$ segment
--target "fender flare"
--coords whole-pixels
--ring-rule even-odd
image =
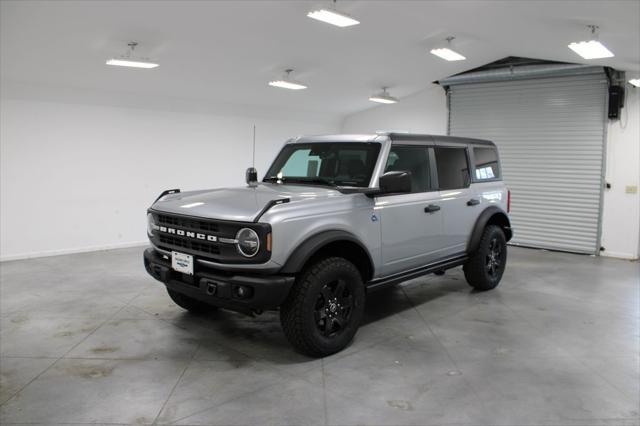
[[[279,272],[286,274],[294,274],[300,272],[309,259],[321,249],[328,244],[338,241],[348,241],[358,245],[366,254],[372,269],[375,265],[369,252],[364,244],[354,235],[346,231],[340,230],[331,230],[318,233],[306,239],[295,248]]]
[[[501,225],[505,230],[505,236],[507,241],[511,240],[512,234],[511,227],[509,218],[505,212],[496,206],[490,206],[481,213],[476,221],[467,246],[467,253],[471,253],[475,252],[479,245],[484,229],[491,219],[497,219]]]

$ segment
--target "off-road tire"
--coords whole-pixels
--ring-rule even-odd
[[[200,315],[208,313],[216,310],[217,308],[213,306],[209,305],[187,296],[181,293],[177,292],[167,289],[168,293],[170,297],[177,305],[195,315]]]
[[[328,257],[317,261],[306,267],[298,277],[280,311],[280,319],[283,330],[289,342],[297,351],[312,357],[324,357],[344,349],[352,340],[358,328],[364,312],[365,294],[362,278],[358,270],[352,263],[341,257]],[[334,334],[330,334],[334,328],[338,330]],[[343,290],[339,293],[339,289],[339,284]],[[342,322],[343,326],[338,325]]]
[[[484,230],[478,247],[464,266],[463,269],[465,277],[469,285],[475,289],[481,291],[486,291],[495,288],[499,283],[505,270],[507,258],[507,252],[506,239],[503,231],[499,226],[493,225],[489,225]],[[498,251],[499,255],[495,255]],[[494,264],[497,260],[498,264]]]

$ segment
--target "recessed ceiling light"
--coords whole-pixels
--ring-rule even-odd
[[[290,75],[293,71],[293,69],[285,69],[285,74],[282,79],[269,82],[270,86],[294,90],[306,89],[307,87],[306,85],[291,78]]]
[[[387,86],[382,88],[382,92],[375,94],[369,97],[369,100],[373,102],[381,103],[386,104],[393,104],[398,102],[398,99],[390,95],[387,90]]]
[[[595,25],[588,25],[588,27],[591,31],[592,39],[589,41],[574,42],[568,45],[569,48],[585,59],[597,59],[613,57],[614,55],[610,50],[597,40],[597,31],[599,27]]]
[[[336,0],[333,0],[333,4],[329,8],[316,10],[310,12],[306,15],[311,18],[340,27],[347,27],[356,25],[360,23],[360,22],[347,14],[337,11],[335,7]]]
[[[458,61],[467,59],[463,55],[451,49],[451,41],[456,37],[447,37],[446,40],[448,44],[448,47],[436,48],[433,49],[429,52],[432,54],[448,61]]]
[[[628,82],[632,85],[636,87],[640,87],[640,78],[635,78],[637,79],[630,79]]]
[[[158,67],[160,65],[158,63],[150,61],[149,59],[134,56],[134,50],[138,43],[136,42],[129,42],[128,45],[130,49],[128,52],[123,55],[109,59],[106,62],[107,65],[117,66],[149,69]]]

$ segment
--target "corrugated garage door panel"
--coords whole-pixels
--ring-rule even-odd
[[[491,139],[498,145],[501,156],[504,179],[512,192],[512,207],[511,216],[514,233],[513,244],[594,254],[598,252],[601,206],[607,85],[604,74],[594,74],[511,81],[452,85],[449,91],[449,131],[451,135]]]

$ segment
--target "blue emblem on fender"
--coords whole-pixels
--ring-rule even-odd
[[[371,217],[371,221],[373,222],[377,222],[378,220],[377,216],[374,214],[372,214]]]

